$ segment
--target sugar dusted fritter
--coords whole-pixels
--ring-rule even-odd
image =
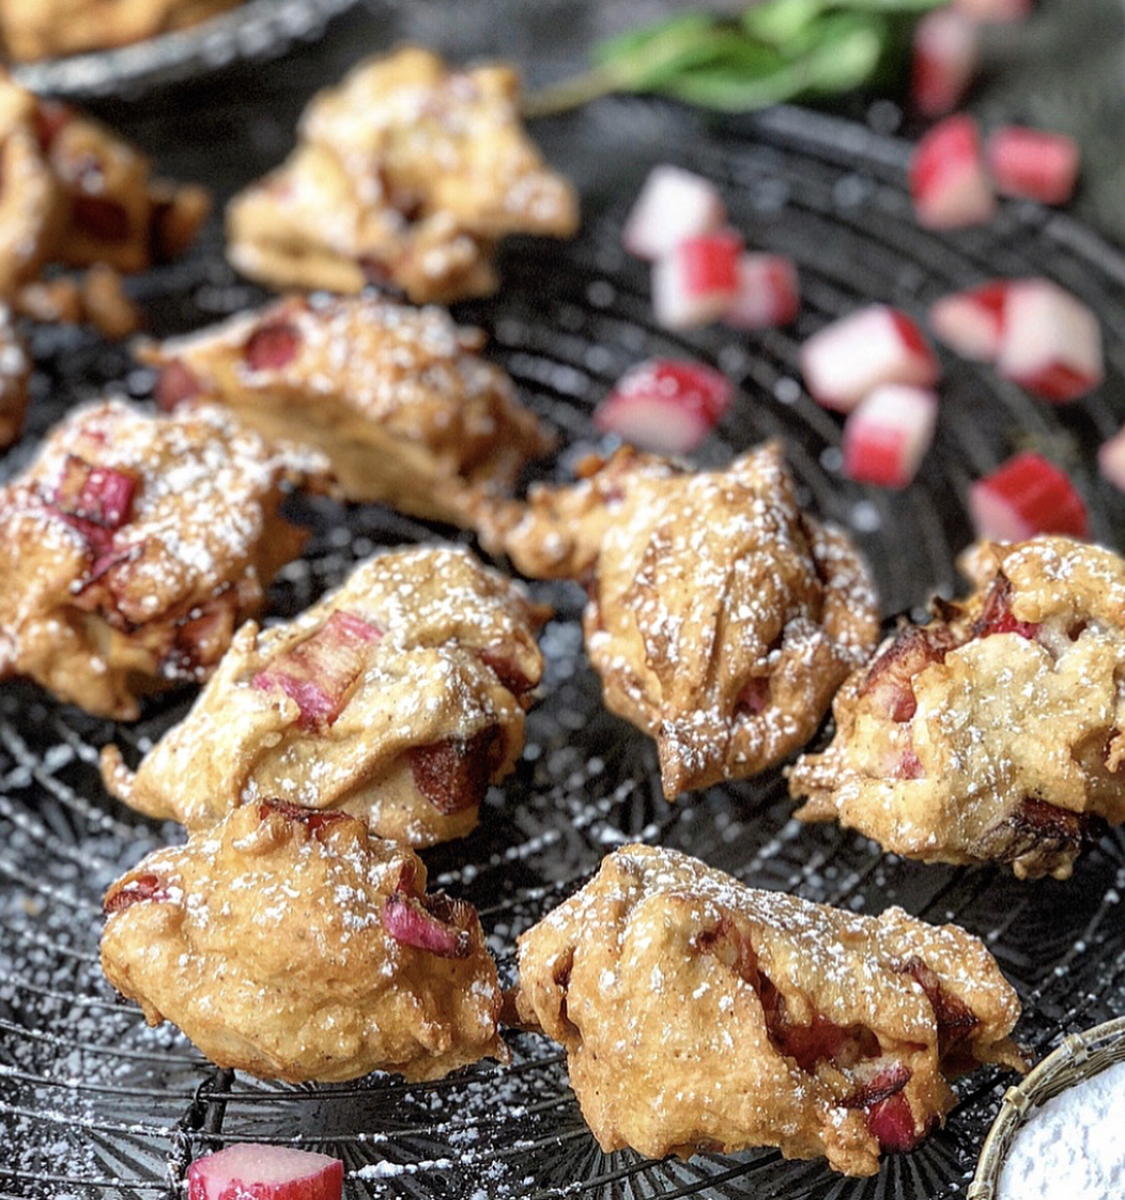
[[[188,27],[235,6],[243,0],[33,0],[0,0],[0,44],[6,57],[17,62],[32,61],[128,45],[171,31]]]
[[[834,703],[836,736],[825,752],[801,758],[790,773],[792,795],[806,798],[797,815],[806,820],[837,820],[878,841],[886,850],[928,862],[1009,864],[1019,878],[1068,877],[1084,844],[1102,821],[1125,821],[1125,564],[1109,550],[1061,537],[1042,537],[1016,544],[978,543],[961,558],[962,569],[977,590],[961,603],[935,602],[933,620],[922,626],[906,625],[884,643],[874,661],[849,677]]]
[[[203,408],[186,415],[156,418],[117,400],[77,409],[47,436],[29,468],[0,489],[0,676],[26,676],[91,713],[128,720],[138,717],[140,697],[207,677],[227,647],[236,626],[262,609],[265,589],[281,566],[298,554],[306,536],[279,513],[287,483],[324,486],[326,464],[315,452],[276,448],[217,408]]]
[[[361,62],[339,85],[318,94],[300,119],[298,146],[284,164],[234,198],[227,211],[230,262],[249,277],[273,286],[357,292],[370,282],[391,284],[418,302],[446,302],[491,292],[497,284],[491,256],[498,240],[513,232],[569,237],[577,226],[577,204],[571,186],[547,168],[519,122],[519,81],[513,69],[499,65],[452,71],[430,51],[407,46],[390,55]]]
[[[133,775],[114,746],[103,752],[103,774],[108,790],[147,816],[176,819],[193,830],[213,824],[238,805],[273,796],[317,810],[344,810],[366,820],[373,831],[419,847],[461,836],[473,829],[488,786],[510,772],[523,749],[524,712],[543,669],[535,637],[540,617],[517,585],[480,565],[465,549],[417,548],[378,555],[357,568],[341,588],[292,621],[261,630],[253,621],[244,626],[188,716],[159,741]]]
[[[775,1146],[790,1159],[826,1156],[831,1168],[854,1176],[875,1173],[881,1151],[911,1150],[955,1103],[947,1079],[981,1063],[1024,1064],[1009,1035],[1019,1015],[1018,999],[981,942],[952,924],[934,928],[893,907],[875,919],[748,886],[681,853],[636,844],[605,858],[596,878],[520,938],[516,1008],[521,1021],[566,1047],[570,1081],[590,1129],[605,1152],[629,1147],[652,1157]]]
[[[8,74],[0,71],[0,160],[4,181],[0,219],[0,298],[18,302],[20,287],[35,281],[46,264],[55,262],[78,268],[100,263],[124,272],[135,272],[178,256],[189,246],[210,207],[205,189],[152,179],[149,160],[132,144],[70,105],[38,97],[19,86]]]
[[[374,1070],[396,1071],[410,1080],[434,1079],[485,1056],[508,1057],[496,1028],[502,995],[474,908],[440,893],[425,895],[426,868],[410,849],[369,835],[360,821],[341,813],[318,813],[271,801],[240,807],[215,829],[192,836],[186,845],[153,852],[108,890],[104,903],[107,919],[101,942],[101,964],[113,986],[140,1004],[150,1025],[170,1019],[217,1065],[293,1082],[350,1080]]]
[[[457,326],[444,310],[434,307],[418,309],[369,294],[357,297],[290,297],[202,332],[142,348],[142,358],[161,369],[156,391],[163,407],[215,398],[266,435],[299,438],[327,454],[346,497],[355,501],[381,501],[414,515],[466,525],[483,498],[510,493],[524,465],[552,447],[553,438],[530,411],[520,406],[508,375],[479,354],[485,339],[481,330]]]
[[[510,506],[498,508],[484,538],[507,550],[516,566],[531,577],[576,577],[586,582],[591,598],[583,618],[588,655],[602,678],[606,706],[656,738],[665,796],[760,772],[809,740],[817,728],[839,683],[873,649],[879,633],[874,591],[866,565],[844,532],[802,514],[779,446],[771,442],[737,457],[726,469],[690,473],[661,458],[623,449],[607,462],[586,462],[584,479],[570,487],[534,486],[522,517]]]

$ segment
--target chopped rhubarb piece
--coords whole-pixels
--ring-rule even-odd
[[[882,383],[898,383],[927,388],[935,384],[939,375],[939,361],[916,323],[903,312],[885,305],[871,305],[862,308],[824,327],[806,341],[800,349],[800,365],[805,382],[813,399],[826,408],[849,413],[869,393]]]
[[[925,771],[912,746],[900,754],[891,773],[891,777],[902,779],[916,779],[924,777]]]
[[[384,926],[389,934],[399,943],[447,958],[464,958],[470,953],[470,935],[464,927],[471,909],[467,902],[451,899],[442,892],[418,898],[399,891],[394,891],[385,901],[383,913]]]
[[[943,661],[946,653],[957,643],[947,625],[935,624],[927,627],[904,626],[885,649],[875,658],[859,688],[859,697],[871,696],[873,706],[895,722],[904,722],[912,718],[917,708],[912,683],[913,678],[931,664]]]
[[[300,336],[296,328],[289,322],[278,321],[261,326],[251,334],[243,349],[244,360],[251,371],[278,370],[286,366],[295,356],[300,344]]]
[[[699,445],[730,406],[733,396],[732,386],[724,375],[705,365],[682,360],[654,359],[638,365],[625,374],[594,413],[594,424],[600,430],[617,434],[627,441],[646,449],[675,454],[688,453]]]
[[[723,315],[724,322],[734,328],[752,330],[784,326],[796,319],[800,306],[797,271],[792,260],[782,255],[764,253],[744,252],[737,261],[738,290],[736,295]]]
[[[1036,452],[1026,451],[1013,456],[992,473],[970,485],[969,508],[977,538],[1001,541],[1022,541],[1041,533],[1065,534],[1081,538],[1089,537],[1087,510],[1084,502],[1065,472]]]
[[[414,782],[420,792],[444,815],[450,815],[479,805],[485,798],[492,770],[492,747],[499,733],[498,727],[490,726],[468,739],[451,739],[425,746],[411,748],[409,754]]]
[[[173,361],[162,367],[157,377],[154,387],[154,397],[159,410],[170,413],[181,404],[200,394],[202,387],[197,377],[183,362]]]
[[[129,520],[137,484],[133,476],[109,467],[93,466],[77,456],[68,455],[56,493],[55,506],[60,513],[110,531],[118,529]]]
[[[995,363],[998,373],[1048,401],[1065,404],[1081,396],[1100,383],[1104,374],[1100,328],[1092,311],[1074,296],[1046,279],[1031,278],[1013,281],[1009,284],[1005,301],[1003,325]]]
[[[143,874],[113,885],[107,892],[103,902],[103,912],[107,915],[120,911],[136,903],[146,901],[164,902],[170,899],[170,894],[159,877],[153,874]]]
[[[282,654],[272,663],[253,677],[252,686],[260,690],[280,689],[298,705],[298,726],[303,729],[327,728],[337,719],[346,702],[348,691],[362,669],[364,658],[363,647],[382,636],[380,629],[359,617],[337,609],[319,630],[298,646]]]
[[[42,99],[36,107],[33,117],[36,135],[42,149],[48,151],[58,135],[74,118],[76,111],[72,106],[56,101]]]
[[[982,637],[1011,632],[1028,639],[1035,639],[1041,627],[1038,623],[1018,620],[1011,611],[1011,581],[1001,572],[997,576],[985,601],[981,614],[974,623],[972,631],[973,637]]]
[[[98,195],[80,192],[71,197],[70,216],[72,224],[99,241],[108,243],[123,242],[132,235],[129,214],[122,204]],[[101,171],[95,175],[101,187]]]
[[[770,685],[768,676],[752,676],[746,682],[739,693],[735,707],[736,714],[755,716],[761,714],[770,704]]]
[[[973,118],[964,114],[955,114],[935,124],[920,140],[912,156],[909,173],[909,183],[918,222],[927,228],[948,229],[983,223],[993,216],[996,206],[995,196],[985,166],[978,126]]]
[[[510,652],[503,645],[486,648],[478,653],[481,661],[493,671],[503,686],[519,699],[525,696],[535,687],[534,681],[528,678]]]
[[[341,1200],[343,1185],[343,1165],[341,1161],[326,1155],[278,1145],[238,1143],[210,1156],[197,1159],[189,1165],[187,1176],[187,1200]]]
[[[920,958],[913,956],[896,969],[913,978],[923,990],[933,1009],[939,1037],[939,1051],[942,1056],[958,1043],[968,1037],[980,1023],[979,1019],[969,1006],[957,996],[946,991],[938,975]]]
[[[682,329],[703,325],[722,317],[735,300],[739,288],[738,262],[743,249],[742,237],[731,231],[723,230],[683,239],[654,263],[652,275],[652,300],[655,321],[663,328]]]
[[[944,296],[931,305],[928,315],[929,325],[938,338],[963,357],[975,361],[993,361],[998,353],[1003,329],[1008,282],[1004,280],[993,280],[974,288]]]
[[[988,166],[996,189],[1002,194],[1036,200],[1049,205],[1060,205],[1070,201],[1075,188],[1079,166],[1079,147],[1074,139],[1065,135],[1016,126],[1005,126],[995,130],[988,139],[986,150]]]
[[[1125,425],[1117,433],[1102,443],[1097,452],[1097,459],[1100,472],[1116,488],[1125,491]]]
[[[912,48],[911,99],[918,112],[929,119],[950,114],[958,106],[976,72],[979,58],[979,28],[977,22],[955,7],[946,6],[926,13],[915,27]]]
[[[882,1151],[892,1153],[907,1152],[915,1148],[924,1139],[925,1131],[917,1131],[908,1100],[902,1092],[897,1093],[875,1102],[867,1109],[866,1120],[869,1130],[877,1139]]]
[[[667,254],[682,240],[719,229],[727,218],[719,190],[709,181],[680,168],[669,165],[659,165],[649,173],[625,222],[622,238],[625,249],[640,258],[654,260]]]
[[[1030,14],[1034,0],[951,0],[952,7],[974,20],[983,23],[1008,23],[1022,21]]]
[[[892,488],[903,488],[913,480],[923,456],[933,440],[938,404],[936,395],[929,390],[897,384],[886,384],[874,389],[846,418],[843,434],[843,471],[848,478]]]
[[[351,816],[342,810],[320,810],[307,808],[290,802],[277,799],[260,802],[258,813],[261,820],[266,820],[271,813],[278,813],[291,823],[297,822],[305,826],[313,836],[319,837],[320,831],[334,824],[356,820]]]

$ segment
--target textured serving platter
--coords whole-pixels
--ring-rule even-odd
[[[904,185],[907,146],[889,134],[895,112],[877,104],[864,125],[790,108],[723,123],[651,101],[607,100],[534,129],[550,160],[577,181],[586,215],[580,236],[568,245],[516,239],[502,252],[502,292],[455,314],[490,331],[492,355],[513,374],[523,398],[562,434],[563,450],[538,473],[564,479],[579,453],[609,445],[592,431],[591,410],[625,368],[650,355],[692,356],[723,369],[737,385],[737,402],[694,459],[707,466],[768,437],[781,438],[810,509],[849,528],[873,562],[887,618],[957,589],[954,558],[971,537],[965,503],[967,485],[1020,447],[1035,446],[1065,464],[1088,500],[1098,541],[1123,548],[1125,499],[1097,476],[1093,450],[1125,421],[1125,258],[1068,216],[1009,202],[989,226],[948,236],[917,228]],[[887,1158],[878,1177],[846,1181],[819,1163],[787,1162],[771,1150],[654,1163],[629,1152],[603,1155],[583,1125],[557,1047],[536,1035],[512,1034],[512,1066],[485,1063],[438,1082],[412,1086],[379,1074],[345,1086],[294,1087],[215,1070],[169,1025],[150,1031],[136,1008],[116,1000],[97,963],[101,892],[117,875],[181,831],[147,822],[106,797],[97,777],[97,750],[112,739],[138,754],[187,711],[190,691],[151,705],[134,727],[91,719],[26,684],[0,685],[0,1198],[171,1196],[192,1156],[235,1140],[286,1141],[343,1157],[348,1197],[448,1197],[456,1200],[639,1197],[938,1198],[963,1193],[1008,1078],[987,1069],[958,1084],[959,1104],[945,1126],[913,1154]],[[884,855],[869,841],[833,827],[796,824],[780,772],[665,803],[650,742],[604,710],[580,638],[581,590],[571,585],[532,585],[556,610],[542,637],[548,669],[517,773],[489,794],[479,829],[466,840],[424,852],[432,883],[476,903],[505,979],[512,978],[514,938],[590,876],[607,850],[633,839],[683,848],[751,883],[874,914],[893,902],[932,922],[955,921],[985,939],[1025,1003],[1018,1036],[1036,1059],[1064,1037],[1125,1009],[1125,835],[1113,831],[1081,858],[1070,882],[1020,883],[1000,871],[923,866]],[[1101,315],[1107,355],[1106,383],[1075,406],[1047,407],[983,368],[945,355],[937,439],[915,483],[902,493],[882,492],[841,478],[839,420],[808,399],[795,366],[799,342],[829,320],[871,299],[893,303],[920,317],[939,294],[997,275],[1049,274]],[[653,325],[646,268],[619,249],[622,218],[649,166],[670,159],[715,180],[749,245],[792,255],[801,274],[803,306],[795,327],[747,336],[718,326],[676,335]],[[469,538],[376,508],[317,501],[294,505],[314,532],[304,557],[284,572],[270,593],[270,617],[293,615],[380,546]],[[29,437],[0,464],[5,477],[25,462],[42,432],[74,403],[111,387],[144,398],[152,381],[123,351],[83,331],[41,329],[33,337],[39,368]],[[194,328],[262,298],[224,266],[217,226],[189,261],[135,284],[157,335]]]

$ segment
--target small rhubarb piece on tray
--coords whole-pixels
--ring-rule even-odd
[[[901,311],[885,305],[870,305],[855,311],[821,329],[802,345],[799,358],[805,383],[814,400],[827,408],[849,413],[870,392],[882,383],[899,383],[930,388],[939,377],[939,361],[915,321]]]
[[[988,167],[996,189],[1004,195],[1032,199],[1048,205],[1063,205],[1072,198],[1078,176],[1080,153],[1077,142],[1067,135],[1018,126],[1009,125],[995,129],[988,138],[986,152]]]
[[[655,322],[663,328],[676,329],[694,328],[715,321],[725,314],[737,297],[739,286],[738,263],[743,250],[743,239],[730,229],[684,238],[668,253],[654,263],[652,277],[652,300]]]
[[[1004,280],[992,280],[976,287],[941,297],[931,307],[928,314],[928,324],[939,339],[964,358],[982,362],[994,362],[999,349],[1003,327],[1008,283]]]
[[[754,330],[784,326],[796,319],[800,305],[797,271],[791,259],[781,255],[746,251],[737,261],[737,293],[723,315],[725,323],[737,329]]]
[[[237,1143],[213,1155],[197,1159],[188,1167],[188,1200],[341,1200],[343,1185],[343,1166],[341,1161],[329,1156],[280,1145]]]
[[[993,187],[986,168],[977,120],[966,114],[955,114],[937,122],[920,140],[912,156],[909,171],[909,186],[919,224],[932,229],[949,229],[985,223],[995,214],[996,202]]]
[[[843,434],[843,471],[849,479],[890,488],[903,488],[912,481],[923,457],[933,439],[938,405],[937,395],[926,389],[888,383],[872,391],[846,419]]]
[[[696,362],[666,359],[653,359],[640,364],[626,373],[594,413],[594,422],[599,431],[617,433],[624,440],[646,449],[668,454],[687,454],[698,446],[730,406],[733,396],[732,386],[725,376],[712,368]]]
[[[923,117],[934,118],[949,114],[958,106],[977,70],[979,54],[979,27],[977,22],[956,8],[947,6],[927,12],[918,22],[913,36],[912,55],[911,98],[916,109]]]
[[[997,372],[1045,400],[1056,403],[1068,403],[1087,393],[1101,382],[1104,372],[1100,328],[1092,311],[1073,295],[1047,279],[1033,278],[1009,282],[1005,298],[1001,333],[996,362]]]
[[[623,245],[628,252],[644,259],[655,260],[671,252],[680,241],[719,229],[726,221],[725,207],[718,189],[710,181],[681,168],[665,164],[654,167],[647,177],[625,221],[622,236]]]
[[[1097,456],[1099,469],[1104,478],[1120,490],[1125,491],[1125,425],[1117,433],[1105,441],[1099,448]]]
[[[969,509],[978,539],[1001,541],[1023,541],[1040,534],[1061,534],[1084,538],[1089,536],[1088,516],[1084,501],[1065,472],[1037,452],[1025,451],[1010,458],[993,472],[972,484],[969,493]]]

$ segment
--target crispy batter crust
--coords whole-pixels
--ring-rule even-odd
[[[914,1143],[953,1106],[947,1075],[986,1061],[1023,1067],[1009,1036],[1020,1011],[1017,997],[980,941],[954,926],[931,927],[895,907],[872,919],[778,893],[754,890],[682,853],[632,845],[607,857],[595,879],[519,939],[518,1016],[566,1046],[570,1079],[586,1119],[604,1151],[628,1146],[652,1157],[773,1144],[787,1157],[826,1156],[833,1169],[857,1176],[876,1172],[881,1143],[895,1136],[899,1149]]]
[[[368,835],[361,822],[342,814],[322,815],[269,804],[239,807],[215,830],[193,836],[186,845],[154,852],[108,890],[101,952],[102,967],[115,988],[140,1004],[150,1025],[169,1018],[216,1064],[293,1082],[350,1080],[377,1069],[397,1072],[412,1080],[434,1079],[487,1055],[503,1059],[508,1055],[495,1027],[502,998],[476,913],[468,903],[425,895],[426,869],[409,849]],[[399,939],[391,910],[400,905],[411,910],[414,926],[437,934],[430,949]]]
[[[343,810],[365,819],[373,831],[419,847],[464,835],[475,826],[486,787],[510,772],[523,748],[524,709],[543,669],[535,638],[539,616],[516,585],[479,565],[466,550],[422,548],[378,555],[356,569],[342,588],[291,622],[261,630],[252,622],[244,626],[188,716],[162,738],[132,775],[114,746],[103,752],[103,774],[108,790],[148,816],[177,819],[192,829],[210,826],[239,805],[272,796],[320,810]],[[320,638],[321,677],[330,673],[336,651],[324,645],[326,624],[336,612],[380,632],[362,645],[345,676],[334,689],[339,713],[310,727],[297,701],[278,684],[287,663]]]
[[[793,481],[777,444],[770,443],[739,456],[726,470],[688,473],[664,459],[624,449],[603,465],[586,463],[586,477],[570,488],[532,488],[526,513],[513,519],[511,506],[497,510],[487,540],[505,546],[519,570],[532,576],[586,578],[591,597],[583,620],[588,652],[603,681],[606,706],[656,738],[665,796],[758,773],[807,741],[815,732],[837,685],[874,647],[878,630],[874,592],[866,564],[843,532],[812,520],[798,509]]]
[[[958,604],[937,604],[932,622],[920,628],[907,626],[885,643],[872,663],[851,675],[834,702],[836,736],[826,752],[802,757],[790,773],[790,790],[806,800],[797,815],[806,820],[837,819],[877,840],[885,849],[924,861],[1009,864],[1019,877],[1068,876],[1094,821],[1122,822],[1125,812],[1125,562],[1108,550],[1060,537],[1043,537],[1016,544],[980,543],[962,556],[961,567],[978,590]]]
[[[479,354],[485,340],[481,330],[457,326],[442,309],[418,309],[369,295],[359,297],[288,298],[200,333],[141,348],[142,359],[163,369],[157,395],[165,404],[215,398],[266,435],[300,438],[326,452],[347,499],[384,502],[419,516],[467,525],[483,499],[509,494],[526,462],[550,450],[554,439],[531,412],[520,405],[507,374]]]
[[[447,302],[492,291],[497,285],[490,258],[497,239],[515,232],[569,237],[577,226],[577,203],[570,185],[547,169],[519,123],[517,75],[504,65],[451,72],[434,53],[407,46],[391,55],[361,63],[337,86],[317,95],[301,118],[298,147],[282,166],[234,198],[227,210],[230,261],[246,275],[272,285],[355,292],[370,282],[390,283],[418,302]]]
[[[298,554],[306,536],[279,513],[286,482],[324,485],[326,464],[316,453],[275,448],[215,407],[173,417],[153,417],[116,400],[78,409],[52,431],[29,468],[0,491],[0,677],[29,676],[63,699],[99,715],[135,720],[141,696],[207,677],[225,650],[238,623],[261,610],[265,589],[281,566]],[[97,512],[98,486],[121,482],[132,494],[116,521]],[[86,513],[67,488],[90,480]]]

